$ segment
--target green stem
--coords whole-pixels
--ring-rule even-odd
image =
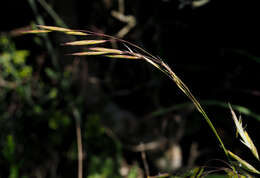
[[[221,146],[225,153],[228,159],[229,159],[229,155],[227,149],[226,149],[224,144],[221,139],[214,126],[204,110],[201,106],[197,99],[196,99],[190,91],[189,89],[182,81],[171,69],[171,68],[162,61],[160,63],[160,70],[162,71],[170,77],[177,85],[183,92],[193,103],[197,109],[203,116],[206,121],[217,138],[221,145]],[[158,68],[157,65],[156,67]]]
[[[38,0],[38,1],[42,6],[49,14],[54,20],[58,26],[59,26],[63,27],[68,28],[68,27],[65,23],[60,17],[50,6],[45,0]]]

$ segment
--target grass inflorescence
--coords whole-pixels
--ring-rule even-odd
[[[74,35],[87,37],[90,36],[95,39],[88,39],[76,41],[67,42],[62,45],[69,46],[87,46],[87,50],[73,53],[69,54],[75,56],[89,56],[91,55],[102,56],[110,58],[131,59],[140,60],[146,61],[158,69],[169,77],[177,86],[192,102],[196,108],[202,115],[216,137],[220,144],[231,165],[232,163],[231,159],[234,159],[240,163],[244,167],[251,172],[258,174],[260,174],[260,172],[248,163],[227,149],[207,114],[197,99],[196,99],[187,86],[173,71],[165,62],[158,57],[156,57],[148,52],[142,48],[134,44],[124,40],[108,35],[85,30],[76,30],[65,28],[51,26],[47,26],[39,25],[38,29],[30,30],[21,33],[27,34],[48,33],[54,31],[63,33],[67,35]],[[237,118],[233,110],[230,105],[231,114],[234,121],[237,131],[241,137],[241,142],[247,146],[252,152],[255,157],[259,160],[258,152],[247,132],[243,128],[241,119],[237,119]],[[116,49],[108,47],[104,47],[104,45],[108,45],[111,41],[116,41],[122,44],[125,47],[122,49]],[[236,172],[235,166],[231,166],[234,172]],[[101,45],[103,46],[96,46]]]

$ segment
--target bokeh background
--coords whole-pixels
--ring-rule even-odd
[[[127,177],[132,178],[167,173],[180,175],[197,166],[212,166],[210,170],[219,170],[224,167],[228,167],[226,158],[217,140],[202,117],[176,85],[159,71],[143,61],[107,59],[100,57],[73,57],[65,55],[72,51],[83,50],[79,48],[61,46],[60,44],[80,38],[58,34],[42,35],[19,35],[19,31],[38,24],[68,27],[75,29],[84,29],[119,37],[136,44],[164,60],[188,86],[204,107],[227,147],[259,169],[259,165],[247,149],[235,137],[235,129],[227,103],[231,103],[237,114],[241,114],[243,121],[257,148],[260,148],[258,135],[260,118],[259,104],[260,92],[259,86],[260,64],[258,15],[259,7],[255,2],[248,2],[213,0],[209,1],[205,0],[196,1],[186,0],[86,0],[11,0],[1,3],[0,24],[0,177],[25,178],[35,177],[39,178],[78,177],[79,148],[82,148],[83,177]],[[114,43],[116,49],[120,44]]]

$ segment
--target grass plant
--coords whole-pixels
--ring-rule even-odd
[[[195,107],[201,114],[209,126],[216,137],[222,148],[227,158],[230,162],[233,174],[236,178],[239,176],[236,169],[231,160],[231,159],[235,159],[238,163],[249,171],[256,174],[260,174],[260,172],[248,163],[227,149],[218,133],[210,119],[198,100],[195,97],[187,86],[173,71],[165,62],[158,57],[156,57],[140,47],[127,41],[111,36],[105,34],[97,33],[91,31],[81,30],[75,30],[71,29],[52,26],[47,26],[39,25],[37,29],[30,30],[21,32],[27,34],[33,33],[33,34],[53,32],[54,31],[63,33],[66,35],[73,35],[85,37],[91,37],[91,39],[87,39],[76,41],[67,42],[62,45],[67,46],[87,46],[87,50],[73,53],[68,55],[79,56],[89,56],[91,55],[102,56],[110,58],[124,59],[135,60],[141,60],[147,62],[155,67],[169,77],[186,96],[191,100]],[[257,150],[248,134],[243,127],[241,119],[237,119],[237,117],[230,104],[229,106],[233,119],[238,132],[241,138],[241,142],[249,148],[258,161],[259,159]],[[122,49],[115,49],[111,47],[110,42],[114,42],[112,41],[116,41],[122,44]],[[198,173],[202,175],[202,172]]]

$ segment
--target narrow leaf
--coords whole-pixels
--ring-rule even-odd
[[[77,56],[81,56],[94,55],[100,55],[107,54],[110,52],[105,52],[98,51],[94,52],[83,52],[73,53],[69,55]]]
[[[54,31],[65,32],[71,31],[73,30],[65,28],[59,27],[51,26],[37,25],[38,27],[46,30]]]
[[[114,58],[118,58],[131,59],[140,59],[140,57],[127,55],[106,55],[106,57]]]
[[[72,45],[73,47],[73,45],[77,46],[82,45],[88,45],[97,44],[104,43],[107,41],[105,40],[80,40],[82,41],[78,41],[68,42],[64,44],[67,45]]]
[[[244,160],[239,157],[230,151],[228,150],[229,155],[240,163],[241,163],[241,164],[243,167],[244,168],[251,172],[258,174],[260,174],[260,172],[257,170],[251,165]]]
[[[115,49],[105,48],[99,47],[95,47],[93,48],[89,48],[90,50],[97,51],[105,52],[112,53],[120,54],[125,53],[123,51]]]

